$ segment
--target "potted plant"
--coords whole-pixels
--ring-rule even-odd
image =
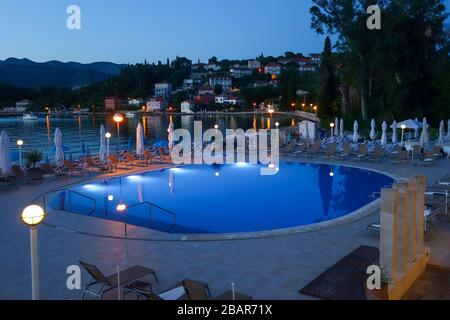
[[[386,269],[386,268],[382,266],[380,267],[381,273],[381,282],[380,280],[381,285],[380,289],[369,289],[367,285],[367,283],[365,283],[365,287],[366,299],[369,300],[389,300],[389,286],[390,282],[391,282]]]
[[[30,150],[26,155],[26,157],[27,163],[31,165],[33,167],[31,168],[36,168],[36,164],[42,160],[43,159],[43,155],[41,151],[37,150]]]

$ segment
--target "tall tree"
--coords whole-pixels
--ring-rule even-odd
[[[324,46],[324,50],[322,54],[322,60],[320,70],[320,85],[319,104],[318,115],[323,119],[332,118],[335,114],[334,106],[335,106],[337,95],[337,88],[335,74],[335,64],[333,60],[332,53],[332,47],[330,38],[327,36],[325,40]]]

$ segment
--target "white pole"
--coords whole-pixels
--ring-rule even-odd
[[[235,283],[233,282],[231,283],[232,289],[232,300],[235,301]]]
[[[20,145],[19,146],[19,163],[21,170],[22,168],[22,149]]]
[[[107,138],[107,157],[106,161],[109,162],[110,148],[110,140],[111,139]]]
[[[401,143],[403,147],[404,144],[404,130],[406,130],[402,128],[402,132]]]
[[[30,236],[31,258],[31,264],[32,286],[32,300],[38,300],[40,299],[39,288],[39,273],[38,250],[38,244],[37,227],[30,227]]]

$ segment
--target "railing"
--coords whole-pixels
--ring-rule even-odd
[[[42,199],[43,203],[43,207],[46,212],[47,208],[48,196],[52,194],[63,192],[68,192],[68,211],[64,206],[64,211],[71,213],[77,213],[73,211],[72,198],[72,194],[76,195],[89,200],[93,202],[93,208],[87,214],[87,216],[91,216],[97,209],[97,200],[94,198],[85,195],[79,192],[72,190],[68,188],[63,188],[47,192],[34,199],[31,203],[35,203]],[[162,212],[172,217],[172,223],[169,228],[166,232],[170,233],[176,225],[176,214],[169,210],[148,201],[147,201],[127,206],[127,211],[132,208],[133,208],[145,205],[149,206],[149,221],[151,226],[153,222],[152,212],[152,208],[158,209]],[[125,226],[127,224],[126,219],[124,222]]]
[[[96,199],[93,198],[85,195],[79,192],[72,190],[68,188],[62,188],[64,189],[59,189],[48,192],[45,193],[34,199],[32,203],[38,202],[37,201],[42,198],[43,202],[43,206],[44,210],[46,210],[47,202],[48,195],[49,195],[62,192],[68,192],[69,210],[64,209],[64,211],[71,212],[69,213],[74,213],[72,210],[73,206],[72,205],[72,194],[74,194],[86,199],[92,201],[94,205],[92,209],[86,215],[90,216],[96,211],[97,207],[97,203]]]
[[[170,233],[176,224],[176,214],[169,210],[161,207],[151,202],[147,201],[143,202],[142,202],[128,206],[127,205],[127,210],[137,207],[145,205],[148,205],[149,209],[149,213],[150,225],[151,226],[153,221],[152,216],[152,208],[156,208],[160,210],[166,214],[168,214],[172,216],[172,224],[168,230],[166,232]]]

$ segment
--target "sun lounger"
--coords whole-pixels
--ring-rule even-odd
[[[398,154],[395,158],[391,159],[391,163],[394,164],[398,164],[407,163],[407,152],[404,150],[400,150]]]
[[[147,164],[151,164],[153,160],[153,155],[149,150],[145,150],[144,152],[144,156],[145,160],[147,163]]]
[[[101,172],[104,172],[109,170],[110,169],[106,166],[100,163],[96,163],[91,157],[86,157],[85,161],[86,163],[87,169],[90,170]]]
[[[321,143],[322,142],[318,141],[311,145],[311,146],[310,150],[307,152],[305,154],[310,157],[318,156],[320,155]]]
[[[135,166],[141,165],[143,164],[145,160],[141,160],[135,159],[131,153],[127,152],[125,152],[124,155],[126,159],[126,160],[130,165]]]
[[[87,172],[87,170],[79,165],[76,164],[71,162],[72,161],[64,160],[63,165],[64,163],[64,168],[68,171],[69,171],[72,176],[75,172],[79,173],[83,173]]]
[[[334,143],[332,143],[327,146],[326,154],[322,157],[328,158],[326,159],[334,158],[336,155],[336,144]]]
[[[426,166],[430,166],[434,164],[435,160],[431,151],[427,152],[426,152],[422,161],[418,162],[420,163],[420,165]]]
[[[135,266],[119,272],[119,276],[115,273],[106,277],[96,266],[80,261],[80,265],[87,271],[92,278],[92,281],[85,286],[82,293],[82,301],[87,294],[101,300],[106,292],[119,287],[119,286],[125,288],[129,285],[142,278],[149,275],[152,275],[158,283],[158,279],[154,270],[137,265]],[[120,278],[120,284],[118,282]]]
[[[443,147],[439,145],[435,145],[431,151],[431,154],[430,154],[434,159],[438,159],[443,157],[442,148]]]
[[[351,144],[349,142],[345,142],[343,145],[343,152],[338,155],[341,160],[343,160],[348,157],[352,156],[352,151]]]
[[[118,157],[113,155],[109,155],[108,159],[109,159],[110,164],[111,168],[111,172],[114,168],[117,171],[119,165],[125,166],[125,167],[127,170],[130,165],[130,163],[126,162],[120,161]]]
[[[17,165],[13,165],[12,167],[12,171],[15,177],[16,181],[16,183],[19,182],[31,183],[38,182],[42,182],[43,178],[43,173],[40,169],[36,168],[32,168],[27,171],[26,173]]]
[[[171,159],[170,153],[169,155],[163,147],[159,147],[158,150],[160,157],[160,161],[163,162],[169,162],[173,161]]]
[[[42,168],[43,174],[51,175],[55,177],[62,176],[66,175],[65,174],[61,169],[62,168],[55,167],[51,165],[48,163],[44,163],[40,164],[40,166],[41,170]]]
[[[379,162],[383,160],[384,154],[384,150],[380,147],[375,147],[373,154],[370,156],[368,160],[370,161]]]
[[[369,152],[366,144],[360,144],[359,147],[358,155],[352,159],[354,160],[358,160],[360,161],[364,159],[369,156]]]

